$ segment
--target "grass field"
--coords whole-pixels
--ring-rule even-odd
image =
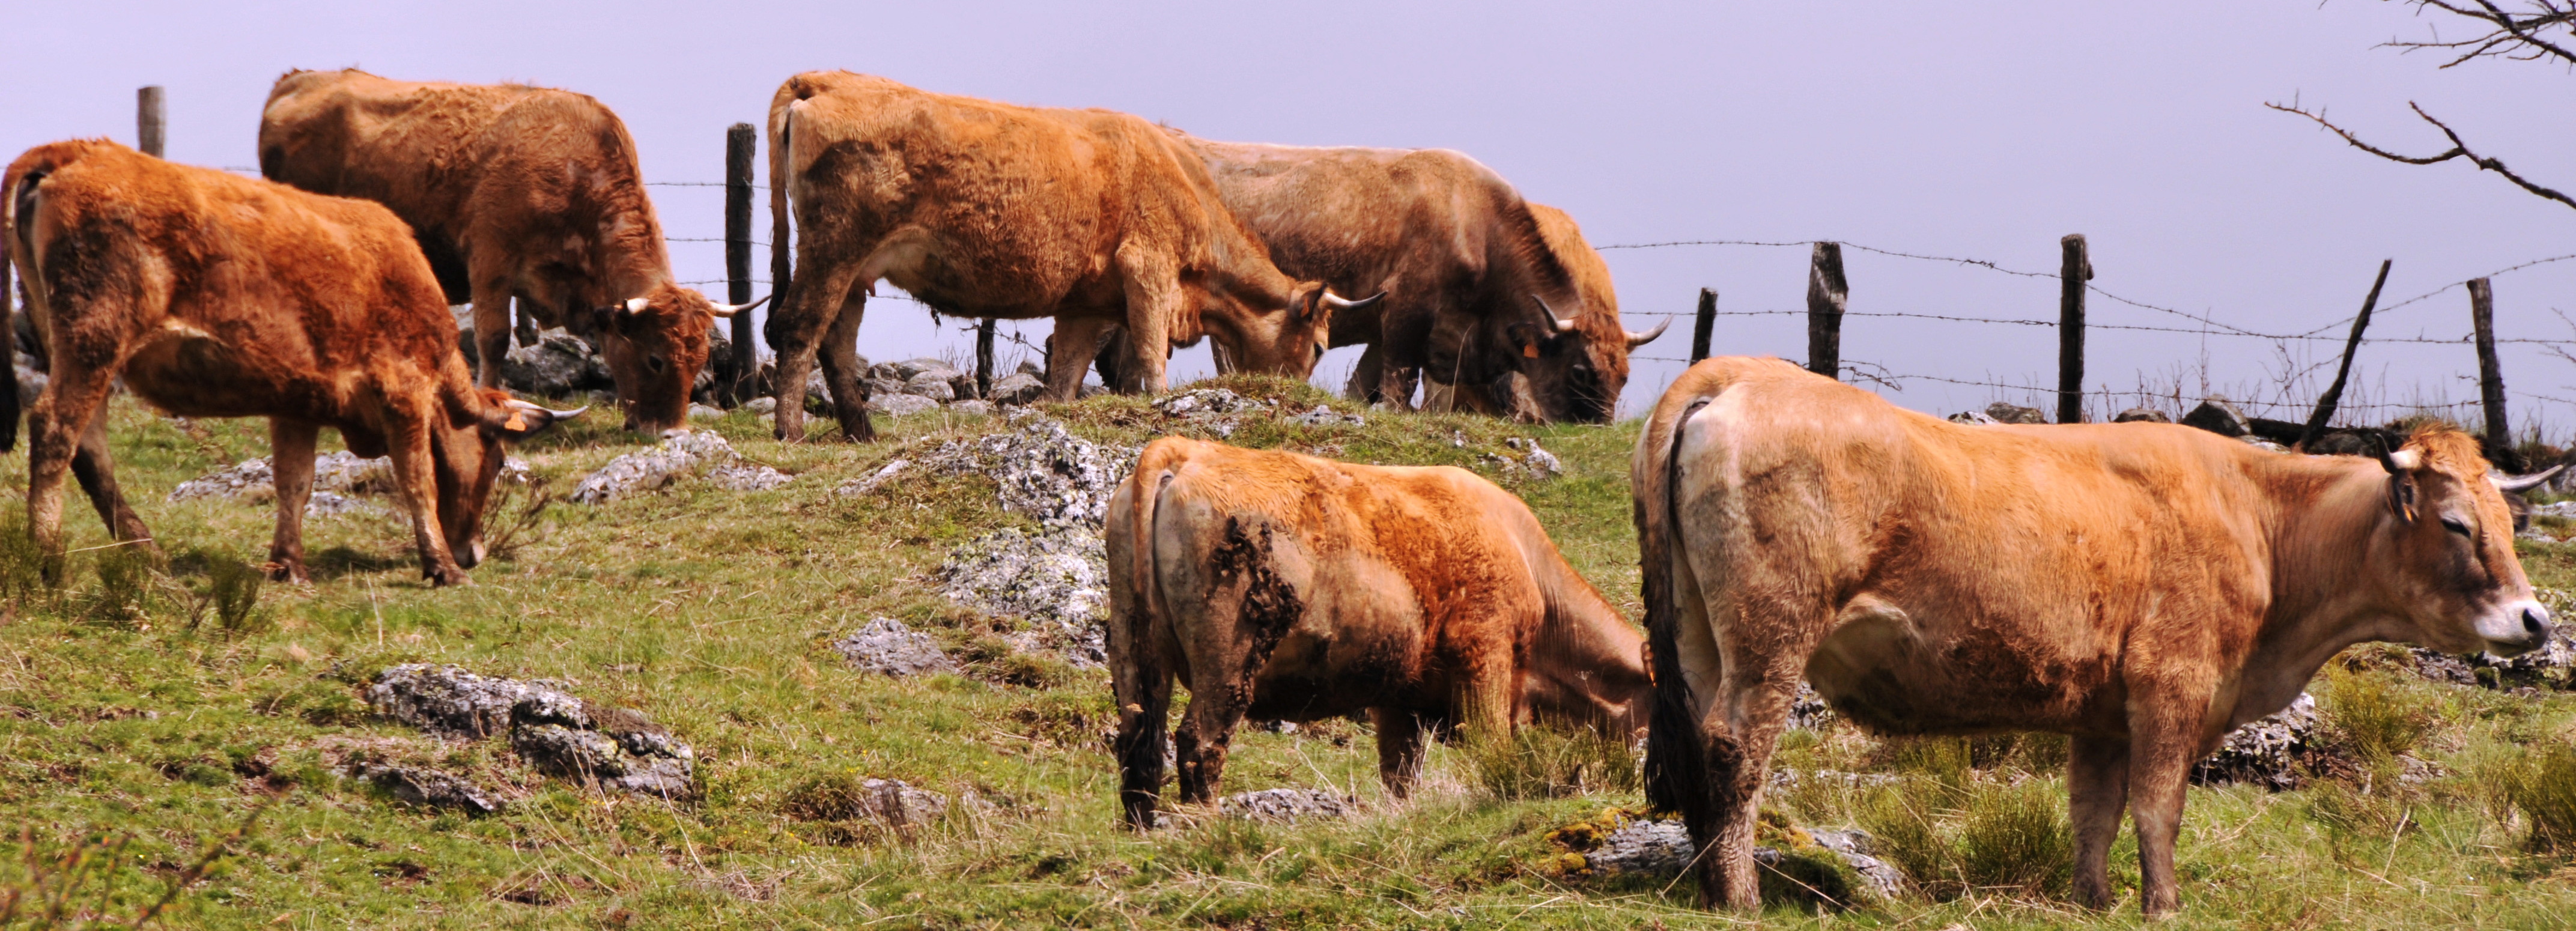
[[[121,840],[122,863],[99,865],[71,913],[131,915],[158,898],[207,843],[266,806],[235,852],[177,901],[164,924],[200,928],[1157,927],[1716,927],[1748,920],[1691,911],[1689,886],[1568,874],[1552,831],[1642,803],[1632,792],[1495,793],[1487,748],[1437,747],[1414,800],[1383,798],[1366,725],[1344,721],[1239,736],[1224,791],[1321,786],[1359,796],[1360,816],[1288,826],[1205,818],[1145,837],[1116,828],[1115,769],[1100,740],[1111,706],[1104,672],[1002,655],[1011,623],[969,614],[936,595],[929,577],[956,543],[1026,519],[999,511],[988,477],[911,473],[865,496],[831,494],[910,448],[998,428],[998,420],[926,415],[894,421],[880,444],[780,446],[747,411],[711,423],[749,457],[799,476],[779,490],[742,493],[689,484],[603,506],[552,505],[465,589],[424,588],[403,526],[386,516],[312,520],[313,586],[269,586],[242,622],[191,608],[217,565],[263,558],[273,515],[264,505],[163,499],[177,482],[267,451],[259,422],[176,423],[119,402],[113,428],[125,484],[172,560],[155,569],[107,548],[74,553],[64,590],[18,587],[0,613],[0,823],[31,838],[36,859],[0,858],[0,889],[94,839]],[[2316,686],[2346,764],[2296,790],[2193,789],[2179,857],[2185,911],[2170,927],[2564,927],[2576,923],[2576,697],[2441,686],[2392,670],[2387,649],[2361,646]],[[1806,783],[1771,802],[1786,824],[1870,827],[1926,891],[1822,912],[1788,894],[1762,920],[1780,927],[2088,927],[2136,925],[2134,842],[2120,841],[2112,873],[2130,897],[2109,914],[2086,913],[2063,899],[2061,745],[2047,740],[1880,742],[1845,728],[1792,736],[1781,762],[1802,769],[1895,774],[1885,785]],[[359,690],[377,670],[397,662],[453,662],[487,675],[560,678],[588,699],[644,710],[697,749],[702,798],[691,803],[595,795],[522,769],[503,740],[445,744],[370,716]],[[1530,427],[1472,418],[1368,412],[1361,427],[1250,422],[1232,440],[1371,462],[1482,464],[1509,437],[1533,437],[1565,461],[1564,476],[1506,481],[1529,501],[1577,567],[1635,617],[1636,572],[1625,468],[1636,425]],[[418,808],[331,772],[330,761],[359,754],[464,772],[508,797],[507,811],[482,819]],[[880,615],[906,620],[968,661],[966,675],[897,681],[853,673],[827,643]],[[835,820],[814,799],[868,776],[984,800],[911,834]],[[597,416],[522,451],[556,494],[636,443]],[[1175,424],[1137,399],[1102,398],[1049,410],[1086,436],[1133,444]],[[2527,543],[2523,558],[2542,586],[2576,589],[2576,547]],[[22,514],[23,455],[0,464],[0,519]],[[75,550],[108,542],[95,517],[75,498],[65,524]],[[1312,407],[1311,388],[1232,381]]]

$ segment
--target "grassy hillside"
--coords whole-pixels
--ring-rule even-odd
[[[1027,519],[999,511],[991,478],[914,470],[865,495],[832,494],[897,456],[999,428],[999,420],[928,415],[894,421],[880,444],[780,446],[749,412],[712,423],[747,456],[798,476],[776,491],[736,492],[690,483],[602,506],[548,506],[463,590],[423,588],[403,524],[382,515],[317,519],[308,524],[315,585],[268,587],[245,623],[193,608],[220,564],[263,558],[272,518],[265,505],[163,498],[177,482],[267,451],[258,422],[177,423],[119,404],[113,430],[126,486],[173,560],[155,569],[108,548],[75,553],[63,591],[26,586],[25,559],[0,553],[0,825],[22,825],[44,858],[96,837],[122,838],[124,860],[73,909],[132,915],[253,809],[267,806],[237,851],[175,905],[168,924],[207,928],[480,927],[1707,927],[1742,921],[1690,911],[1687,885],[1569,874],[1557,830],[1641,805],[1635,794],[1595,788],[1539,798],[1498,798],[1493,749],[1436,748],[1414,801],[1383,798],[1367,726],[1347,720],[1239,736],[1225,791],[1318,786],[1357,795],[1361,815],[1289,826],[1209,818],[1144,837],[1116,828],[1115,770],[1100,740],[1111,709],[1104,672],[1010,652],[1011,622],[972,615],[937,595],[930,577],[955,544]],[[2576,867],[2532,837],[2576,844],[2576,698],[2431,684],[2395,670],[2388,650],[2363,647],[2318,686],[2345,763],[2295,791],[2193,790],[2180,856],[2187,927],[2564,926],[2576,911]],[[1785,891],[1770,920],[1782,925],[2049,927],[2137,924],[2134,897],[2108,916],[2084,913],[2062,900],[2060,750],[2049,741],[1880,742],[1844,728],[1792,738],[1783,761],[1800,769],[1893,774],[1891,781],[1810,779],[1773,801],[1784,824],[1871,827],[1928,892],[1818,916]],[[703,799],[688,803],[592,794],[523,769],[504,741],[440,742],[370,715],[360,689],[377,670],[398,662],[457,663],[484,675],[560,679],[589,700],[641,709],[696,748]],[[1637,584],[1624,467],[1636,426],[1525,428],[1474,418],[1363,412],[1367,424],[1318,427],[1251,417],[1231,440],[1376,463],[1457,463],[1499,477],[1488,455],[1530,436],[1565,461],[1563,477],[1505,481],[1530,501],[1575,565],[1634,617]],[[900,681],[854,673],[828,643],[880,615],[926,630],[966,664],[966,674]],[[506,812],[479,819],[412,806],[331,769],[351,757],[431,765],[470,776],[506,797]],[[975,803],[924,829],[903,833],[839,815],[851,781],[893,778]],[[634,444],[597,417],[523,451],[554,495]],[[1181,425],[1136,399],[1102,398],[1048,410],[1085,437],[1134,444]],[[2532,543],[2523,557],[2543,585],[2576,589],[2576,547]],[[18,519],[24,455],[0,462],[0,517]],[[1322,399],[1304,387],[1234,379],[1229,385],[1310,408]],[[65,521],[75,550],[108,542],[77,498]],[[2113,880],[2135,895],[2134,843],[2123,837]],[[29,863],[0,857],[0,888],[30,882]],[[2559,771],[2534,766],[2543,749],[2563,755]]]

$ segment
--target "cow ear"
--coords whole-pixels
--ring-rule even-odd
[[[2388,494],[2391,510],[2408,523],[2415,523],[2418,515],[2415,507],[2416,485],[2411,472],[2421,464],[2421,453],[2411,449],[2388,450],[2383,446],[2378,457],[2388,475],[2389,488]]]

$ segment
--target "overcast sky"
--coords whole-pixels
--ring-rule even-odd
[[[399,79],[532,82],[594,94],[626,119],[652,181],[720,181],[725,127],[758,120],[778,82],[799,70],[846,67],[941,91],[1029,104],[1114,107],[1218,139],[1462,149],[1579,220],[1596,246],[1683,240],[1835,241],[2053,274],[2061,234],[2086,233],[2102,290],[2256,332],[2310,332],[2353,313],[2380,258],[2396,260],[2384,305],[2531,259],[2576,253],[2576,214],[2460,164],[2416,168],[2375,160],[2264,102],[2302,100],[2388,146],[2426,154],[2444,147],[2405,107],[2415,100],[2527,175],[2576,187],[2575,75],[2542,63],[2483,62],[2441,71],[2438,58],[2373,46],[2457,24],[2366,0],[1929,4],[1193,4],[523,3],[51,3],[13,10],[0,66],[0,150],[81,135],[134,141],[134,87],[167,86],[170,158],[209,166],[249,166],[266,88],[285,69],[357,66]],[[2091,338],[2088,387],[2283,398],[2282,375],[2330,358],[2337,344],[2100,329]],[[1717,287],[1726,311],[1794,311],[1804,306],[1806,247],[1690,246],[1606,251],[1632,329],[1690,308],[1700,286]],[[1852,317],[1842,357],[1901,375],[2055,386],[2056,331],[2043,327]],[[2056,282],[1855,250],[1848,254],[1852,312],[2055,319]],[[2365,346],[2356,380],[2369,402],[2474,401],[2475,356],[2465,343]],[[2576,338],[2576,260],[2497,277],[2497,326],[2505,338]],[[2575,429],[2575,365],[2530,344],[2502,352],[2516,419]],[[966,346],[908,302],[876,302],[860,350],[881,361]],[[1723,318],[1717,351],[1805,358],[1804,320],[1783,315]],[[2466,297],[2455,288],[2390,312],[2374,333],[2456,339],[2468,331]],[[2037,393],[1900,377],[1891,399],[1940,414]],[[720,188],[654,188],[671,236],[721,236]],[[2204,323],[2095,296],[2095,323],[2198,329]],[[1624,409],[1643,410],[1681,365],[1641,359]],[[719,243],[674,243],[683,280],[721,277]],[[1640,355],[1669,359],[1687,354],[1687,321]],[[1204,347],[1182,353],[1175,375],[1206,371]],[[1338,378],[1353,351],[1329,356],[1318,380]]]

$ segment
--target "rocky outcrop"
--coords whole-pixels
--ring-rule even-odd
[[[2185,415],[2179,423],[2230,437],[2244,437],[2252,432],[2251,421],[2232,402],[2222,397],[2212,395]]]
[[[1077,664],[1103,662],[1107,602],[1105,552],[1100,536],[1108,502],[1134,465],[1138,449],[1098,444],[1073,436],[1060,422],[1025,410],[1011,415],[1009,430],[966,441],[952,441],[921,457],[918,467],[949,474],[979,474],[994,480],[1002,509],[1029,516],[1041,525],[1035,534],[1007,528],[953,548],[936,576],[943,592],[954,602],[985,614],[1022,618],[1042,634],[1028,645],[1060,649]],[[874,488],[863,481],[852,493]]]
[[[1570,872],[1589,872],[1600,875],[1641,874],[1660,877],[1678,876],[1696,855],[1683,822],[1677,819],[1633,819],[1623,812],[1613,812],[1605,819],[1613,822],[1606,831],[1601,824],[1581,823],[1550,833],[1550,839],[1568,850],[1571,859],[1562,864]],[[1821,853],[1835,858],[1870,891],[1882,899],[1901,895],[1909,884],[1901,871],[1871,854],[1869,834],[1856,828],[1839,830],[1791,830],[1784,845],[1755,847],[1756,863],[1775,868],[1792,856],[1804,853]]]
[[[686,477],[701,477],[717,487],[739,491],[767,490],[787,483],[793,478],[768,466],[747,461],[718,433],[703,430],[669,434],[659,445],[619,457],[583,479],[572,494],[572,501],[584,504],[597,504],[660,489]]]
[[[2173,419],[2162,411],[2143,407],[2134,407],[2121,412],[2112,419],[2114,423],[2144,422],[2153,423],[2172,423]]]
[[[463,777],[435,769],[400,765],[377,765],[352,774],[361,777],[399,800],[427,807],[462,811],[470,815],[498,814],[505,807],[494,796]]]
[[[2045,413],[2037,408],[2025,407],[2002,402],[1995,402],[1986,407],[1985,414],[1997,423],[2010,424],[2045,424],[2049,422]]]
[[[607,363],[587,342],[562,328],[542,330],[537,344],[510,348],[501,360],[501,378],[504,386],[522,392],[543,396],[562,397],[593,390],[614,390],[614,381]]]
[[[513,750],[535,770],[592,786],[671,798],[695,797],[693,750],[638,710],[592,705],[562,690],[562,683],[546,680],[526,681],[476,675],[455,666],[405,664],[383,669],[367,689],[367,698],[379,715],[442,736],[472,740],[507,734]],[[422,792],[434,788],[437,780],[419,781]]]
[[[1305,819],[1346,817],[1357,809],[1355,797],[1314,789],[1277,788],[1228,795],[1219,800],[1219,813],[1227,817],[1278,823],[1290,823]]]
[[[833,647],[861,671],[901,678],[943,672],[956,672],[958,667],[931,638],[892,618],[877,618],[861,629],[833,643]]]
[[[2251,782],[2276,792],[2295,788],[2304,781],[2305,765],[2318,737],[2319,718],[2314,699],[2304,691],[2283,711],[2245,724],[2229,734],[2218,750],[2194,766],[2190,779],[2196,785],[2217,785]]]

